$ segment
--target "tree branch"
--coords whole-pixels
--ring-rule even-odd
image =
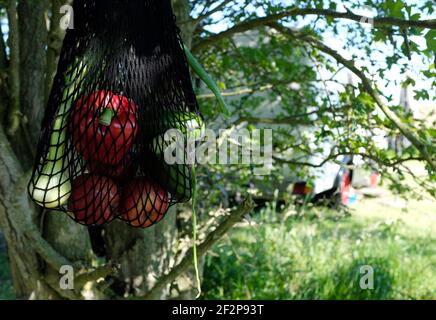
[[[41,284],[46,286],[50,289],[62,299],[71,300],[82,300],[83,298],[79,290],[62,289],[59,284],[59,278],[52,273],[42,276],[39,280]],[[29,298],[32,299],[32,297]]]
[[[228,4],[234,0],[224,0],[214,8],[209,11],[205,13],[203,13],[199,16],[196,18],[192,20],[197,23],[207,18],[217,12],[221,10]]]
[[[30,216],[27,215],[20,220],[23,235],[28,239],[29,245],[33,247],[36,252],[41,256],[46,263],[56,270],[58,270],[64,265],[78,266],[59,254],[41,235],[35,224],[32,223]],[[30,208],[30,206],[27,192],[23,192],[23,190],[27,190],[27,182],[28,184],[30,173],[23,175],[14,185],[11,195],[13,198],[12,205],[18,209]]]
[[[388,167],[394,167],[402,164],[406,162],[417,160],[422,160],[422,158],[415,157],[411,157],[400,159],[393,161],[383,161],[379,159],[379,157],[365,153],[361,152],[341,152],[335,153],[331,152],[329,155],[320,162],[316,164],[312,163],[295,160],[289,159],[291,160],[281,158],[273,155],[273,160],[279,163],[284,164],[288,164],[300,166],[304,166],[314,168],[319,168],[325,165],[327,162],[336,160],[340,156],[360,156],[363,158],[369,159],[381,165]]]
[[[293,115],[287,117],[279,118],[264,118],[247,116],[241,117],[233,124],[238,125],[244,122],[255,123],[272,124],[276,124],[299,125],[308,125],[314,122],[311,120],[305,120],[301,119],[318,113],[318,111],[314,111],[308,113]]]
[[[253,210],[255,205],[250,195],[241,205],[228,216],[223,221],[214,231],[209,234],[206,238],[197,248],[198,257],[202,256],[216,243],[238,222],[247,214]],[[156,283],[150,291],[143,296],[136,299],[142,299],[149,300],[156,299],[158,295],[164,288],[178,277],[187,271],[192,264],[193,256],[192,250],[189,250],[183,259],[167,274],[158,279]]]
[[[61,51],[63,39],[66,32],[62,30],[60,26],[60,21],[61,17],[60,9],[63,5],[67,4],[71,5],[73,0],[51,0],[52,16],[50,22],[50,28],[48,37],[47,56],[47,71],[45,87],[45,100],[47,103],[50,93],[52,84],[56,71],[57,65],[57,61]]]
[[[338,12],[326,9],[316,9],[308,8],[304,9],[298,8],[292,8],[279,13],[254,19],[244,21],[224,31],[204,39],[193,46],[193,51],[197,51],[213,44],[221,40],[232,36],[232,35],[261,27],[288,17],[314,15],[345,19],[359,22],[372,23],[375,27],[388,26],[397,26],[403,28],[414,27],[436,29],[436,19],[424,20],[407,20],[390,17],[377,17],[373,18],[355,14],[350,11],[344,12]]]
[[[270,26],[282,33],[291,37],[297,37],[321,51],[331,56],[339,63],[343,65],[361,79],[363,88],[374,100],[378,107],[385,115],[399,130],[417,149],[433,170],[436,170],[436,162],[432,153],[428,150],[428,146],[404,123],[398,117],[389,107],[384,104],[378,92],[373,87],[371,82],[362,71],[355,66],[354,61],[345,59],[336,51],[327,46],[319,40],[312,36],[284,27],[277,23],[270,23]]]
[[[349,10],[345,12],[337,12],[333,10],[325,9],[316,9],[308,8],[306,9],[298,9],[292,14],[293,16],[298,15],[302,16],[311,15],[316,15],[329,17],[334,18],[339,18],[358,22],[367,23],[373,23],[375,27],[386,26],[397,26],[403,28],[416,27],[423,28],[436,29],[436,19],[422,20],[408,20],[391,17],[371,17],[360,15],[355,14]]]
[[[86,284],[88,282],[93,281],[97,281],[98,279],[105,278],[110,275],[117,273],[120,267],[119,265],[114,265],[110,264],[103,266],[99,267],[94,270],[79,276],[75,279],[75,286],[78,288],[83,288]]]
[[[253,89],[249,88],[241,89],[229,92],[223,92],[221,93],[223,97],[230,97],[244,95],[252,94],[256,92],[260,92],[269,90],[273,88],[273,85],[266,85],[257,89]],[[212,99],[216,99],[216,96],[213,94],[201,94],[203,95],[198,95],[197,98],[199,100]]]

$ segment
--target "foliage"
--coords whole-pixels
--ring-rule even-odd
[[[4,300],[13,299],[14,295],[11,281],[9,273],[9,269],[7,256],[4,252],[0,252],[0,300]]]
[[[402,123],[407,125],[430,156],[436,152],[435,147],[434,115],[421,120],[398,104],[402,86],[411,88],[419,105],[421,100],[435,101],[434,52],[434,30],[417,27],[405,27],[381,22],[374,27],[348,18],[337,19],[330,13],[360,14],[372,17],[388,17],[412,21],[430,19],[435,8],[432,1],[351,1],[346,3],[328,0],[300,1],[224,1],[222,10],[200,21],[193,47],[194,52],[226,93],[233,112],[232,120],[223,120],[216,114],[215,101],[208,99],[200,99],[202,109],[205,113],[212,128],[218,129],[247,122],[247,129],[265,127],[274,128],[274,147],[275,171],[270,177],[252,177],[250,168],[240,166],[208,166],[208,184],[222,184],[223,178],[230,182],[235,175],[243,178],[225,187],[232,195],[248,184],[280,186],[285,181],[310,178],[309,168],[328,161],[337,161],[344,155],[352,154],[364,158],[366,168],[380,171],[393,188],[404,194],[410,191],[401,180],[392,178],[391,171],[408,171],[404,164],[411,160],[424,160],[416,146],[406,146],[400,150],[389,150],[379,140],[401,136],[403,132],[378,107],[378,103],[356,76],[350,77],[352,73],[333,57],[306,40],[308,35],[328,45],[339,40],[343,45],[338,53],[358,66]],[[277,29],[263,22],[263,18],[285,12],[292,12],[294,8],[319,10],[312,15],[286,15],[278,22],[286,29]],[[428,165],[427,191],[435,196],[434,168]],[[209,1],[193,1],[193,13],[208,11],[205,6]],[[240,33],[241,25],[248,22],[249,26]],[[426,67],[419,69],[414,62]],[[263,123],[266,117],[268,125]]]

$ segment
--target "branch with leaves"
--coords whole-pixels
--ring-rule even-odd
[[[198,17],[192,20],[191,22],[193,22],[197,23],[203,20],[220,11],[230,3],[234,1],[232,0],[223,0],[223,1],[213,8],[206,12],[203,10]],[[208,6],[205,6],[205,10],[207,7]],[[183,24],[183,22],[180,23]]]
[[[356,75],[361,80],[363,89],[372,97],[378,107],[385,115],[416,148],[420,153],[425,161],[430,165],[432,169],[436,171],[436,161],[428,145],[424,142],[404,123],[398,117],[388,106],[384,104],[378,92],[374,89],[370,80],[366,77],[365,73],[355,66],[354,61],[346,59],[337,52],[326,45],[324,43],[313,36],[287,28],[278,23],[271,23],[268,25],[283,34],[293,38],[297,38],[307,43],[335,59],[340,64],[344,66]]]
[[[223,92],[220,94],[224,97],[232,97],[246,95],[269,90],[273,88],[273,85],[267,85],[260,87],[257,89],[247,88],[235,90],[233,91]],[[212,99],[216,97],[215,94],[200,94],[202,95],[197,95],[197,99],[199,100]]]
[[[217,42],[227,38],[229,38],[235,34],[262,27],[289,17],[305,16],[312,15],[323,16],[331,18],[338,18],[367,23],[371,22],[375,27],[392,26],[403,28],[417,27],[422,28],[436,29],[436,19],[424,20],[408,20],[391,17],[375,17],[373,18],[355,14],[351,11],[341,12],[326,9],[304,8],[292,8],[282,12],[262,17],[241,22],[226,30],[208,37],[209,38],[202,39],[193,46],[193,51],[197,51],[212,45]]]
[[[248,116],[243,116],[237,119],[235,123],[232,124],[236,126],[244,122],[247,122],[251,124],[257,123],[268,124],[274,124],[278,125],[282,124],[289,125],[308,125],[313,124],[314,120],[310,120],[309,117],[314,115],[318,113],[318,111],[314,111],[302,114],[298,114],[280,118],[267,118]]]
[[[382,166],[389,167],[396,167],[404,163],[417,160],[423,160],[418,157],[408,157],[403,159],[399,159],[394,161],[382,160],[377,156],[362,152],[349,152],[332,152],[326,157],[318,163],[314,163],[284,158],[276,156],[273,156],[273,160],[281,164],[287,164],[297,166],[309,167],[314,168],[319,168],[323,166],[327,163],[332,161],[336,161],[340,156],[359,156],[365,159],[368,159]]]

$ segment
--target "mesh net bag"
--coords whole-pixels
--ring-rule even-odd
[[[42,125],[42,129],[32,176],[28,189],[33,201],[45,208],[62,210],[79,223],[86,225],[102,225],[118,218],[135,227],[148,227],[160,221],[173,204],[188,201],[192,196],[192,168],[190,164],[165,162],[165,151],[171,143],[164,135],[170,129],[175,129],[186,137],[192,135],[197,139],[204,127],[193,90],[186,59],[169,0],[74,0],[74,30],[68,30],[64,41],[57,72]],[[185,142],[181,146],[183,154],[187,154]]]

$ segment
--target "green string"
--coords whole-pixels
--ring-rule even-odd
[[[219,88],[215,81],[211,77],[200,63],[194,56],[186,45],[183,45],[183,49],[184,49],[187,60],[190,66],[197,75],[208,87],[214,94],[219,103],[219,107],[220,111],[225,117],[229,117],[231,114],[228,108]]]
[[[195,207],[196,207],[197,184],[195,168],[194,164],[192,167],[192,184],[193,188],[192,201],[192,216],[193,238],[193,251],[194,267],[196,275],[197,287],[198,295],[197,293],[196,299],[198,299],[201,295],[202,291],[201,290],[201,283],[198,266],[197,247],[197,222],[196,211]]]

